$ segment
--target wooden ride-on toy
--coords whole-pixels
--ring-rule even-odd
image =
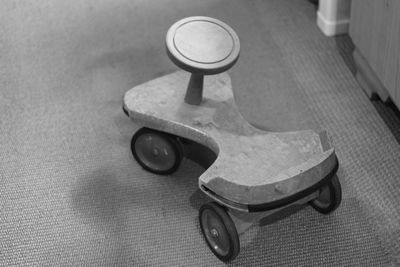
[[[338,207],[341,201],[341,186],[336,175],[338,161],[333,148],[325,131],[318,134],[310,130],[290,132],[269,132],[258,129],[248,123],[241,115],[235,103],[229,76],[223,72],[232,67],[238,58],[240,47],[239,38],[229,26],[218,20],[207,17],[191,17],[180,20],[171,26],[166,37],[167,54],[174,63],[192,74],[182,71],[178,71],[142,84],[131,89],[124,96],[123,110],[134,122],[143,127],[134,134],[131,144],[132,153],[137,162],[145,169],[156,174],[171,174],[177,169],[183,157],[191,159],[204,166],[205,170],[199,178],[199,188],[215,201],[200,207],[199,218],[202,233],[211,251],[222,261],[230,261],[238,255],[240,247],[239,236],[256,221],[289,205],[308,203],[321,213],[330,213]]]

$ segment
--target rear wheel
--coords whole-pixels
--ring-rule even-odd
[[[240,249],[240,244],[238,234],[235,226],[231,218],[224,208],[215,202],[205,204],[201,207],[199,213],[200,226],[204,237],[210,249],[220,260],[225,262],[233,260],[239,253]]]
[[[320,189],[320,193],[318,197],[310,202],[310,205],[316,210],[321,213],[326,214],[330,213],[337,209],[339,206],[341,202],[342,196],[342,192],[340,183],[338,178],[335,174],[332,178],[329,182],[329,183],[325,185]]]
[[[131,146],[132,153],[136,161],[145,169],[153,173],[160,174],[164,174],[164,175],[173,173],[179,166],[182,159],[182,153],[178,141],[173,136],[157,131],[146,128],[142,128],[132,137]]]

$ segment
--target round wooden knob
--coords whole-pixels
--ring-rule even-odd
[[[216,19],[202,16],[196,16],[183,19],[173,24],[168,31],[166,38],[167,54],[174,63],[181,68],[192,73],[185,99],[187,103],[196,105],[200,104],[202,99],[203,75],[210,75],[219,73],[227,70],[233,66],[238,59],[240,48],[240,44],[238,36],[230,26]]]
[[[216,19],[207,17],[196,16],[183,19],[173,24],[168,31],[166,38],[167,51],[169,56],[174,63],[183,69],[193,73],[201,73],[206,75],[215,74],[225,71],[234,65],[238,58],[240,49],[240,44],[238,36],[230,26]]]

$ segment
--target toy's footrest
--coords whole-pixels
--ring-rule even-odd
[[[310,189],[317,190],[321,183],[336,173],[337,165],[337,159],[326,132],[322,132],[318,135],[311,131],[302,131],[287,133],[268,133],[264,135],[247,137],[250,141],[256,139],[261,141],[253,147],[245,148],[249,146],[239,141],[233,146],[224,146],[220,144],[221,148],[218,158],[214,163],[199,179],[200,188],[211,197],[227,205],[233,206],[242,205],[267,208],[276,207],[293,199],[293,195],[302,196],[305,192],[309,193]]]
[[[221,203],[231,208],[248,212],[261,212],[280,208],[295,202],[306,197],[310,195],[332,179],[338,170],[339,164],[336,156],[333,167],[329,173],[320,180],[312,185],[301,190],[287,195],[275,200],[267,202],[261,203],[244,203],[232,201],[219,195],[204,185],[199,186],[203,191],[212,198]],[[248,195],[251,194],[244,188],[243,192]],[[241,190],[236,187],[236,192]],[[263,192],[265,196],[268,193]]]

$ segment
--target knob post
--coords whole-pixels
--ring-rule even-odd
[[[199,105],[202,101],[203,89],[204,75],[202,74],[196,73],[192,73],[190,77],[190,80],[187,89],[184,101],[188,104],[195,105]]]

